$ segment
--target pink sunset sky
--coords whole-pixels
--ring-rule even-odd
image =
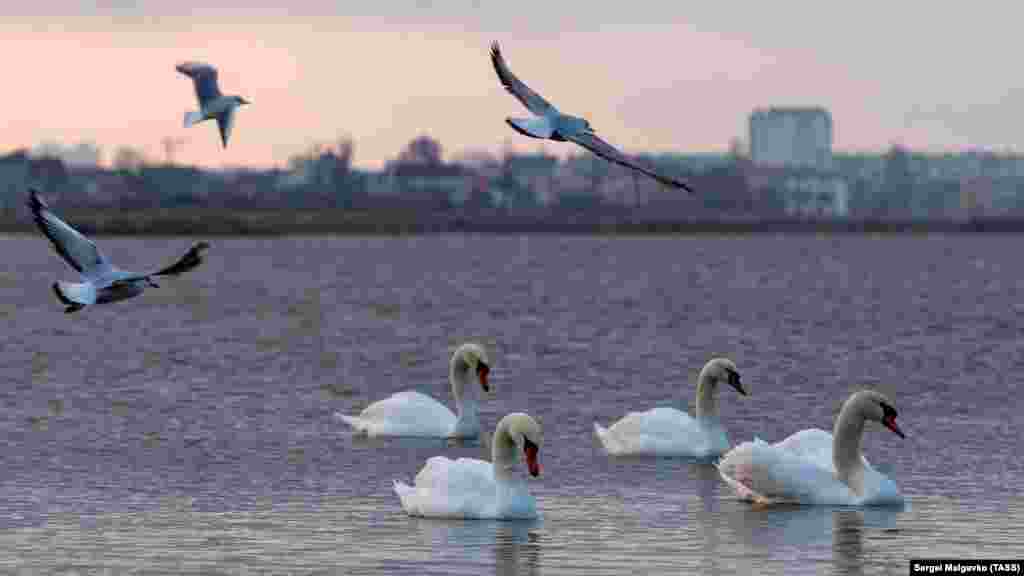
[[[164,137],[183,139],[176,161],[208,167],[284,165],[290,155],[346,134],[356,140],[355,164],[378,169],[413,137],[426,132],[441,141],[449,158],[468,150],[539,149],[541,142],[515,134],[502,119],[528,113],[497,81],[488,58],[489,42],[498,40],[513,72],[565,112],[587,117],[602,136],[628,152],[723,152],[733,138],[747,139],[747,117],[755,107],[821,105],[832,111],[836,150],[881,151],[895,143],[926,151],[1024,150],[1024,135],[1017,110],[1024,97],[1024,79],[1018,63],[1020,9],[1013,3],[858,2],[693,3],[637,0],[632,2],[418,0],[253,2],[219,3],[215,1],[83,2],[40,0],[6,8],[0,27],[4,56],[0,153],[49,141],[98,143],[109,160],[118,145],[132,145],[160,159]],[[241,95],[253,103],[238,112],[230,146],[222,151],[214,123],[182,128],[183,112],[197,108],[191,81],[173,70],[176,62],[204,60],[218,67],[222,92]],[[577,151],[571,144],[550,142],[543,147],[562,156]]]

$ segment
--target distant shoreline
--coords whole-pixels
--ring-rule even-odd
[[[614,235],[629,236],[657,235],[750,234],[931,234],[1024,233],[1024,218],[984,217],[967,220],[882,220],[792,219],[757,220],[732,217],[695,217],[689,220],[630,220],[627,214],[591,214],[572,213],[538,216],[491,214],[422,213],[411,210],[354,211],[339,209],[307,210],[263,210],[239,211],[224,209],[175,208],[138,211],[58,209],[58,214],[84,233],[99,236],[276,236],[309,235],[371,236],[420,235],[451,233],[498,234]],[[34,226],[26,214],[0,216],[0,234],[36,233]]]

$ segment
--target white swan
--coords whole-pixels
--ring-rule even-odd
[[[449,379],[457,414],[436,400],[417,391],[403,391],[371,404],[357,416],[336,414],[340,419],[354,428],[357,432],[371,436],[403,436],[468,438],[479,437],[480,425],[477,400],[474,396],[466,394],[466,387],[470,382],[471,374],[475,373],[482,389],[489,393],[488,375],[490,370],[486,352],[483,347],[475,343],[465,343],[454,352],[450,360]]]
[[[531,477],[540,476],[539,451],[542,442],[540,425],[529,415],[522,413],[511,413],[502,418],[494,432],[492,446],[492,462],[469,458],[449,459],[441,455],[430,458],[415,478],[413,487],[396,480],[393,486],[406,512],[411,516],[486,519],[535,518],[537,514],[535,500],[529,492],[525,479],[516,473],[515,466],[523,452]]]
[[[902,438],[906,438],[896,423],[897,411],[885,396],[875,391],[859,391],[845,401],[835,424],[833,434],[819,429],[801,430],[775,445],[758,440],[742,443],[724,456],[718,465],[721,476],[743,499],[759,503],[790,502],[826,505],[853,505],[898,504],[903,502],[903,497],[890,479],[873,468],[862,455],[861,443],[865,421],[871,420],[879,422]]]
[[[732,361],[724,358],[714,358],[705,364],[699,375],[696,400],[696,418],[692,418],[687,413],[671,407],[659,407],[643,412],[631,412],[607,429],[594,422],[595,433],[608,453],[614,455],[634,454],[672,456],[684,456],[698,458],[718,455],[729,449],[729,439],[719,421],[717,403],[717,386],[722,382],[732,385],[741,395],[747,395],[736,367]]]

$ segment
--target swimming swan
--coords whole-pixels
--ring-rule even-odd
[[[394,480],[394,488],[405,511],[411,516],[486,519],[533,518],[537,516],[535,499],[529,492],[525,479],[516,473],[516,465],[523,453],[530,476],[540,476],[539,451],[542,444],[541,427],[532,417],[523,413],[512,413],[505,416],[498,424],[493,436],[491,462],[469,458],[450,459],[443,456],[436,456],[429,459],[415,478],[413,487]]]
[[[454,352],[450,360],[449,379],[457,414],[436,400],[417,391],[403,391],[371,404],[357,416],[335,415],[360,433],[370,436],[403,436],[473,438],[480,435],[480,426],[477,399],[466,395],[466,385],[470,384],[471,374],[475,374],[483,391],[489,392],[488,375],[490,370],[487,355],[483,347],[475,343],[465,343]]]
[[[717,402],[717,388],[719,383],[727,383],[743,395],[748,395],[740,380],[740,376],[734,363],[726,358],[715,358],[706,363],[699,375],[696,399],[696,419],[683,411],[669,407],[659,407],[643,412],[631,412],[607,429],[594,422],[595,433],[608,453],[614,455],[635,454],[669,456],[684,456],[698,458],[718,455],[729,449],[729,440],[719,421]]]
[[[844,403],[836,421],[832,435],[820,429],[802,430],[774,445],[758,440],[742,443],[724,456],[718,465],[721,476],[744,499],[760,503],[791,502],[826,505],[855,505],[898,504],[903,502],[903,497],[890,479],[873,468],[862,455],[861,444],[865,421],[877,421],[902,438],[906,437],[896,423],[897,411],[885,396],[875,391],[854,392]]]

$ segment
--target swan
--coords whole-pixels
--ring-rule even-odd
[[[607,429],[594,421],[594,432],[610,455],[639,455],[682,456],[700,458],[719,455],[729,449],[729,439],[719,421],[717,403],[717,388],[719,383],[727,383],[743,395],[748,395],[740,380],[740,376],[734,363],[727,358],[714,358],[705,364],[698,377],[695,418],[683,411],[669,407],[659,407],[643,412],[631,412]]]
[[[717,465],[722,478],[744,499],[758,503],[791,502],[825,505],[850,505],[901,504],[904,498],[890,479],[873,468],[862,455],[861,443],[865,422],[870,420],[879,422],[901,438],[906,438],[896,422],[897,411],[884,395],[876,391],[864,390],[852,394],[844,403],[831,433],[818,429],[802,430],[775,444],[769,444],[759,439],[742,443],[725,455]]]
[[[410,516],[483,519],[537,518],[535,499],[529,492],[525,479],[516,473],[516,465],[520,458],[520,452],[524,455],[530,476],[540,476],[541,469],[538,458],[542,442],[540,425],[530,416],[524,413],[510,413],[500,420],[492,438],[492,462],[469,458],[449,459],[443,456],[436,456],[429,459],[415,478],[414,485],[410,486],[400,481],[394,481],[394,488],[404,509]]]
[[[415,391],[398,392],[385,399],[372,403],[357,416],[335,414],[359,433],[371,436],[402,436],[464,438],[474,438],[480,436],[480,425],[477,401],[474,397],[465,394],[465,388],[470,382],[471,374],[475,373],[483,392],[489,392],[488,376],[490,369],[486,351],[478,344],[470,342],[459,346],[450,359],[449,380],[457,414],[433,398]]]

